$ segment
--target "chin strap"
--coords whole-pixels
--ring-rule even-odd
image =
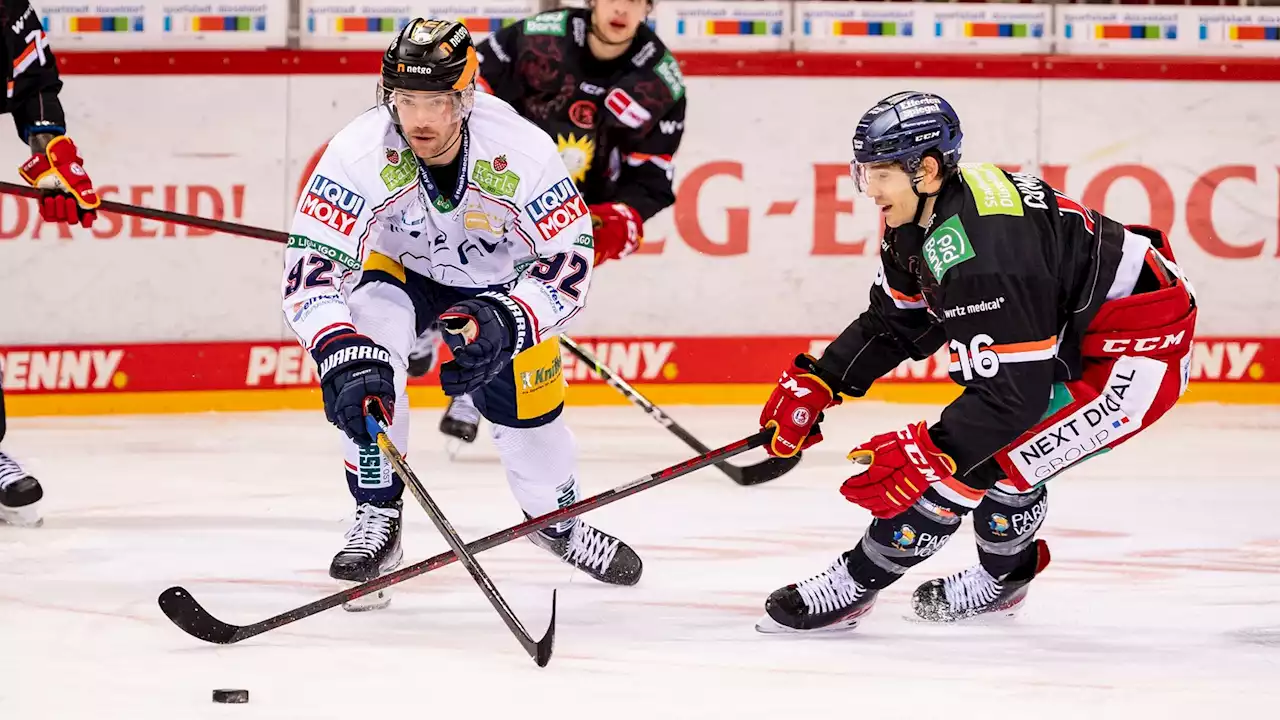
[[[938,196],[952,175],[949,172],[942,177],[937,190],[931,193],[925,193],[921,191],[919,186],[923,181],[923,175],[918,175],[913,178],[912,185],[912,189],[918,198],[917,207],[912,223],[918,225],[922,217],[926,199]]]

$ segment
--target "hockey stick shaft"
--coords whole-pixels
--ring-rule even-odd
[[[581,361],[587,363],[599,377],[695,451],[702,454],[709,453],[710,449],[616,373],[570,337],[561,334],[561,344]],[[716,467],[740,484],[749,485],[773,479],[790,470],[798,461],[798,456],[794,458],[772,458],[752,466],[740,467],[724,462],[717,462]],[[752,473],[753,477],[748,478],[747,473]]]
[[[541,641],[534,640],[519,620],[487,574],[467,549],[456,531],[391,441],[381,418],[375,418],[377,404],[370,403],[371,413],[365,416],[367,428],[384,456],[426,512],[451,549],[456,559],[460,560],[482,592],[523,647],[541,668],[549,662],[554,641],[555,625],[555,596],[553,591],[551,621],[547,632]]]
[[[161,609],[179,628],[198,639],[221,644],[236,643],[303,619],[451,564],[458,559],[454,551],[448,551],[366,582],[250,625],[236,626],[215,619],[182,587],[171,587],[160,595],[159,602]],[[763,445],[773,436],[770,429],[760,431],[738,441],[577,502],[571,505],[497,532],[466,545],[467,551],[474,554],[506,544],[540,530],[615,502]]]
[[[225,221],[205,218],[193,215],[103,200],[98,210],[220,232],[282,243],[287,242],[288,234],[283,232]],[[36,199],[41,199],[50,192],[24,185],[0,181],[0,193]]]

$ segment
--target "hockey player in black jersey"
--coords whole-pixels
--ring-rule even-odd
[[[29,184],[49,191],[38,204],[43,221],[92,225],[100,201],[85,170],[76,145],[66,135],[66,120],[59,98],[62,86],[55,60],[39,17],[27,0],[4,0],[0,10],[0,23],[5,55],[0,61],[8,72],[8,97],[3,99],[3,111],[11,114],[19,137],[33,154],[17,171]],[[40,483],[7,454],[0,450],[0,523],[29,526],[42,524],[37,507],[44,493]],[[0,442],[4,438],[6,427],[2,379],[0,375]]]
[[[1035,537],[1048,509],[1045,482],[1072,465],[1126,441],[1168,411],[1186,389],[1196,310],[1194,292],[1175,262],[1165,234],[1149,227],[1125,226],[1077,203],[1032,175],[1007,172],[988,164],[960,165],[960,118],[945,100],[935,95],[906,91],[884,99],[865,114],[855,130],[852,170],[857,187],[877,202],[886,224],[879,274],[871,291],[870,307],[815,359],[802,355],[785,371],[761,414],[761,426],[778,428],[769,452],[786,457],[821,440],[817,422],[845,396],[857,397],[906,358],[922,359],[947,346],[951,378],[965,389],[932,426],[921,421],[874,437],[849,453],[856,469],[840,490],[846,498],[870,510],[875,518],[856,547],[844,553],[824,572],[771,593],[757,629],[764,633],[853,628],[871,608],[879,591],[942,548],[966,514],[973,513],[980,564],[953,575],[925,582],[913,594],[913,609],[924,620],[947,622],[990,613],[1011,614],[1023,600],[1029,583],[1050,562],[1047,545]]]
[[[546,131],[555,141],[575,183],[589,205],[594,225],[595,265],[633,253],[643,241],[643,223],[674,202],[672,161],[683,136],[686,103],[685,86],[677,61],[644,21],[653,4],[647,0],[593,0],[587,10],[563,9],[536,15],[496,32],[480,45],[481,87],[511,104],[519,113]],[[466,395],[452,400],[441,422],[441,431],[470,443],[475,438],[479,417]],[[411,356],[411,373],[426,374],[434,362],[435,338],[424,337]]]

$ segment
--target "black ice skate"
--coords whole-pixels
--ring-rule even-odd
[[[44,520],[40,517],[38,504],[43,496],[43,491],[39,482],[33,477],[29,476],[17,462],[4,453],[0,451],[0,523],[23,527],[40,527]]]
[[[401,545],[401,500],[382,503],[366,503],[358,506],[354,523],[346,534],[346,545],[334,556],[329,572],[331,577],[351,586],[371,580],[399,567],[403,555]],[[344,603],[343,607],[350,612],[385,608],[391,600],[389,590],[384,590]]]
[[[559,537],[548,536],[544,531],[533,533],[528,536],[533,543],[557,555],[566,562],[582,570],[598,581],[616,585],[635,585],[641,577],[643,565],[638,555],[624,542],[587,524],[580,519],[576,519],[572,530]]]
[[[945,578],[934,579],[919,586],[913,594],[912,603],[916,615],[923,620],[934,622],[952,622],[982,615],[995,615],[1012,616],[1016,614],[1025,598],[1029,584],[1049,563],[1050,556],[1047,544],[1042,540],[1035,540],[1035,555],[1028,562],[1001,578],[993,577],[979,564]]]
[[[855,628],[861,620],[873,607],[878,591],[868,589],[852,578],[847,567],[847,551],[822,573],[802,582],[786,586],[773,592],[765,602],[766,615],[756,625],[757,631],[767,634],[845,630]]]
[[[481,417],[480,413],[473,403],[469,396],[461,395],[450,399],[450,402],[440,422],[439,429],[444,434],[467,443],[473,442],[476,438]]]

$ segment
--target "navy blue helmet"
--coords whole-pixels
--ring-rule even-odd
[[[945,99],[930,93],[909,91],[898,93],[881,100],[862,117],[858,124],[853,137],[854,160],[851,172],[860,191],[865,189],[865,168],[869,165],[888,162],[898,162],[908,174],[915,175],[927,151],[934,150],[941,156],[941,165],[944,175],[956,168],[960,160],[962,135],[958,115]]]

